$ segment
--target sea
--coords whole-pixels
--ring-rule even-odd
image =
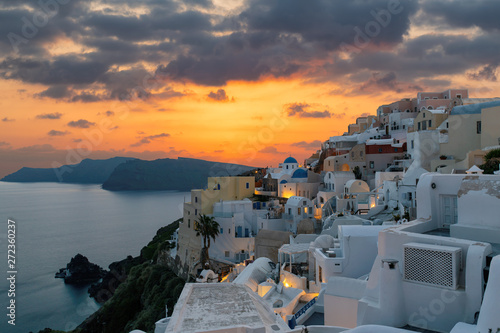
[[[183,201],[191,199],[189,192],[153,191],[112,192],[101,189],[100,185],[91,185],[48,183],[16,183],[0,182],[0,268],[4,276],[0,283],[0,332],[11,333],[35,333],[47,327],[65,331],[72,330],[101,306],[88,296],[88,286],[80,287],[65,284],[63,280],[54,278],[55,273],[79,253],[87,257],[90,261],[107,269],[110,263],[124,259],[129,255],[138,256],[142,247],[152,239],[158,229],[181,217]],[[15,265],[10,268],[7,255],[9,240],[14,238],[13,232],[8,232],[8,228],[15,229],[15,254],[9,253],[15,257]],[[15,300],[15,326],[8,323],[11,304]]]

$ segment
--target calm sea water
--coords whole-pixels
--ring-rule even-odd
[[[84,255],[92,262],[106,268],[111,262],[123,259],[128,255],[137,256],[141,248],[151,240],[159,228],[182,216],[182,203],[189,198],[189,192],[110,192],[101,189],[99,185],[82,185],[47,183],[10,183],[0,182],[0,268],[3,272],[0,284],[0,332],[26,333],[30,331],[37,332],[46,327],[62,330],[71,330],[99,308],[98,304],[88,297],[87,287],[80,288],[63,284],[63,280],[54,278],[55,272],[66,265],[78,252]],[[7,222],[9,218],[16,222],[16,325],[12,326],[7,323],[8,290],[7,271]]]

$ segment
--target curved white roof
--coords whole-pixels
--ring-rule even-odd
[[[286,204],[292,206],[300,206],[302,205],[302,201],[306,200],[308,205],[310,202],[310,200],[304,197],[298,196],[292,196],[287,200]]]

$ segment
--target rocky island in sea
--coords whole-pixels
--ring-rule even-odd
[[[65,268],[61,268],[55,275],[55,278],[63,278],[65,283],[72,284],[82,285],[83,284],[88,284],[96,282],[102,278],[106,275],[107,271],[95,264],[89,262],[88,258],[78,253],[76,256],[72,258]]]

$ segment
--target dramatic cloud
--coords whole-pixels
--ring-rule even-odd
[[[322,142],[318,140],[315,140],[311,142],[302,141],[293,143],[292,142],[291,146],[297,147],[305,149],[319,149],[321,146]]]
[[[221,102],[226,102],[230,101],[229,95],[228,97],[224,89],[218,89],[215,93],[211,91],[207,96],[209,99]],[[234,97],[230,100],[233,101],[234,101]]]
[[[453,27],[467,28],[472,27],[478,27],[487,31],[500,31],[500,23],[496,14],[500,12],[500,2],[488,0],[477,0],[472,2],[468,1],[454,0],[427,0],[422,2],[421,0],[423,12],[433,18],[442,20],[447,24]]]
[[[130,145],[132,147],[138,147],[147,144],[151,143],[151,141],[157,140],[157,139],[170,137],[170,134],[166,133],[162,133],[160,134],[143,137],[142,139],[135,143]]]
[[[286,114],[291,117],[296,116],[302,118],[329,118],[333,115],[327,110],[321,111],[311,110],[312,105],[305,103],[291,103],[284,106]]]
[[[52,113],[40,114],[35,117],[38,119],[47,119],[54,120],[59,119],[61,118],[63,114],[58,112],[54,113]]]
[[[64,136],[68,134],[70,134],[70,132],[66,131],[65,131],[52,130],[48,132],[48,135],[51,136]]]
[[[80,119],[76,121],[70,121],[67,125],[71,127],[80,128],[88,128],[95,125],[95,123],[93,122],[89,122],[88,120],[82,119]]]
[[[390,72],[381,76],[380,73],[372,73],[372,77],[360,86],[360,91],[388,91],[394,91],[398,93],[405,91],[411,90],[420,91],[424,89],[417,85],[406,85],[403,83],[397,81],[396,73]]]
[[[64,98],[69,97],[73,94],[67,86],[63,86],[55,85],[57,86],[52,86],[45,90],[35,95],[37,97],[42,98],[46,97],[56,99],[60,99]]]
[[[276,147],[272,146],[268,146],[258,151],[259,153],[270,154],[288,154],[285,152],[280,152]]]
[[[305,77],[311,82],[335,81],[347,95],[372,94],[386,91],[400,93],[428,86],[436,89],[450,81],[448,76],[465,75],[473,80],[495,81],[497,60],[500,49],[500,24],[496,14],[500,11],[500,2],[489,0],[468,1],[454,0],[363,0],[341,1],[319,0],[242,0],[239,6],[229,9],[207,0],[177,0],[111,1],[91,1],[72,1],[60,6],[58,13],[29,37],[22,34],[23,18],[31,19],[40,6],[36,1],[3,1],[0,10],[0,40],[0,78],[45,86],[34,96],[78,103],[87,103],[111,100],[143,100],[176,98],[187,95],[172,89],[169,84],[187,82],[214,87],[223,87],[230,81],[256,81],[269,78]],[[298,112],[297,117],[326,118],[332,113],[326,109]],[[206,97],[216,101],[232,100],[222,88]],[[66,52],[60,47],[55,54],[52,49],[68,39],[76,45]],[[433,31],[428,34],[421,26]],[[460,32],[457,28],[472,30]]]
[[[471,72],[467,73],[467,77],[472,80],[481,81],[485,81],[496,82],[497,78],[496,73],[498,65],[486,65],[481,69],[477,72]]]

